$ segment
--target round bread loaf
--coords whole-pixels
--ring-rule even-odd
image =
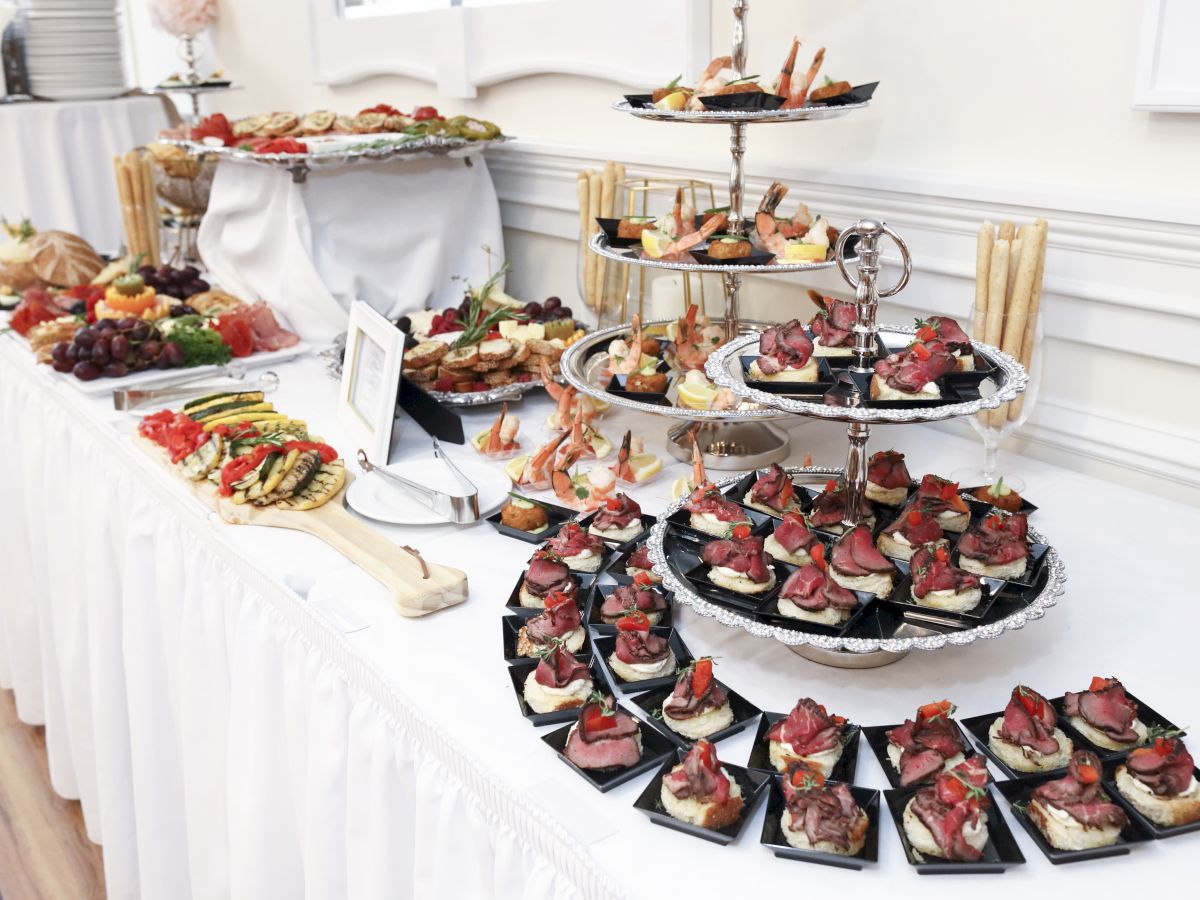
[[[88,242],[78,236],[62,231],[40,232],[29,240],[32,253],[31,265],[37,276],[51,285],[65,287],[88,283],[104,268],[104,262]]]

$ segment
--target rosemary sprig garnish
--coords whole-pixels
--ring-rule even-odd
[[[511,309],[501,306],[486,315],[482,314],[484,303],[500,278],[509,271],[511,265],[506,261],[484,284],[478,291],[469,291],[470,301],[466,324],[462,333],[451,347],[457,349],[480,341],[501,321],[518,317]]]

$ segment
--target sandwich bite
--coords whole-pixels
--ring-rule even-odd
[[[936,517],[927,506],[911,505],[901,512],[896,519],[883,529],[878,538],[877,545],[881,552],[894,558],[910,560],[919,547],[948,547],[948,541],[944,538],[943,530]]]
[[[715,486],[710,483],[701,483],[691,494],[685,506],[690,514],[689,522],[692,528],[719,537],[728,537],[736,527],[743,525],[750,529],[752,522],[741,506],[725,498]]]
[[[630,610],[616,622],[615,649],[607,659],[615,674],[627,682],[643,681],[665,676],[673,672],[677,664],[676,657],[670,647],[669,638],[651,633],[649,617],[641,610]]]
[[[824,491],[814,497],[812,507],[809,513],[809,523],[811,527],[839,534],[846,531],[845,520],[849,519],[849,492],[844,481],[831,479],[826,483]],[[859,497],[856,509],[856,519],[872,528],[875,524],[874,508],[865,495]]]
[[[744,259],[752,254],[753,249],[750,241],[746,238],[738,235],[728,234],[713,235],[709,240],[706,252],[711,257],[715,259],[728,260]]]
[[[653,584],[661,584],[662,578],[652,572],[653,562],[650,558],[647,544],[643,542],[637,546],[627,560],[625,568],[626,574],[630,576],[636,580],[639,576],[646,576]]]
[[[853,328],[858,317],[854,302],[837,300],[832,297],[822,295],[810,288],[808,295],[818,307],[818,311],[807,325],[813,336],[813,355],[820,357],[848,357],[853,355],[855,343]]]
[[[858,806],[847,784],[827,785],[823,774],[797,762],[790,767],[782,781],[785,807],[781,815],[781,829],[787,842],[795,848],[847,856],[856,856],[862,851],[869,826],[869,816]]]
[[[896,566],[879,552],[872,542],[871,531],[866,525],[860,524],[840,537],[833,546],[830,564],[826,571],[827,576],[843,587],[853,591],[862,591],[872,593],[879,597],[886,597],[892,592],[897,571]]]
[[[746,505],[774,516],[780,516],[788,512],[798,512],[801,508],[795,494],[795,486],[790,477],[779,464],[771,464],[767,469],[759,473],[746,499]]]
[[[832,580],[828,575],[826,562],[824,558],[824,545],[818,544],[812,548],[812,562],[792,573],[784,583],[777,598],[776,603],[779,615],[830,626],[839,626],[849,620],[859,605],[858,597],[851,591]]]
[[[702,552],[702,560],[709,565],[708,580],[717,585],[738,593],[752,595],[768,592],[776,585],[776,575],[764,550],[764,541],[762,537],[750,535],[748,526],[744,525],[734,529],[734,536],[729,539],[714,541],[706,544]]]
[[[594,770],[607,770],[629,768],[641,761],[643,748],[640,727],[637,721],[617,707],[615,698],[594,692],[588,702],[581,707],[578,718],[569,731],[563,753],[568,760],[581,769]]]
[[[530,709],[537,713],[546,713],[583,706],[593,691],[593,682],[587,665],[575,658],[560,641],[555,641],[550,648],[541,658],[537,666],[526,678],[523,689],[523,696]]]
[[[686,823],[710,829],[717,829],[733,824],[740,818],[744,805],[741,787],[720,763],[713,745],[704,738],[694,744],[682,761],[663,776],[660,798],[664,808],[673,818]]]
[[[864,492],[867,499],[888,505],[897,506],[905,501],[912,480],[906,466],[904,454],[894,450],[877,451],[872,455],[868,463],[867,484]]]
[[[604,600],[600,608],[600,616],[603,623],[611,625],[616,624],[627,612],[635,610],[645,613],[651,625],[658,625],[668,608],[667,598],[658,590],[653,587],[653,583],[645,573],[639,573],[632,584],[621,585],[615,588]]]
[[[828,778],[843,754],[846,720],[843,716],[829,714],[824,705],[806,697],[798,701],[788,716],[775,722],[767,732],[769,759],[776,770],[783,773],[793,766],[799,764]]]
[[[928,343],[939,342],[955,360],[957,371],[971,371],[975,369],[974,352],[971,340],[954,318],[944,316],[931,316],[924,320],[919,320],[916,325],[916,337],[920,340]]]
[[[1121,807],[1114,803],[1101,787],[1101,765],[1099,759],[1088,750],[1076,750],[1070,757],[1067,774],[1061,778],[1045,782],[1033,790],[1025,810],[1027,817],[1039,830],[1051,846],[1059,850],[1076,851],[1115,845],[1129,819]]]
[[[603,540],[600,536],[587,532],[576,522],[568,522],[557,534],[546,542],[544,548],[555,555],[572,570],[583,572],[596,572],[600,567],[606,548]]]
[[[544,548],[539,548],[532,556],[519,592],[520,605],[527,608],[546,609],[548,597],[552,594],[559,593],[574,601],[578,592],[579,582],[571,573],[567,565],[559,556]]]
[[[905,807],[902,818],[904,832],[913,848],[923,856],[955,861],[972,862],[980,860],[988,840],[987,818],[991,803],[986,787],[990,779],[984,758],[977,754],[940,773],[933,784],[918,791]]]
[[[1017,772],[1037,773],[1055,770],[1067,765],[1074,749],[1073,742],[1057,725],[1057,718],[1052,705],[1039,693],[1023,685],[1014,688],[1002,716],[998,717],[988,729],[988,748],[1009,768]]]
[[[934,342],[927,344],[917,341],[905,349],[891,354],[874,364],[874,372],[870,384],[870,399],[880,401],[932,401],[941,399],[942,393],[937,382],[941,377],[957,368],[958,361],[941,344]]]
[[[1000,511],[995,511],[979,521],[964,534],[957,545],[960,565],[967,571],[980,576],[1004,579],[1020,578],[1027,572],[1030,545],[1026,542],[1027,520],[1023,514],[1007,514]]]
[[[711,657],[702,657],[680,670],[671,696],[667,698],[662,707],[662,721],[668,728],[685,737],[693,740],[708,737],[730,726],[734,719],[727,692],[713,680],[713,661]]]
[[[1063,709],[1071,726],[1082,736],[1095,745],[1107,750],[1127,750],[1146,742],[1149,737],[1148,727],[1138,718],[1138,706],[1126,693],[1120,681],[1114,677],[1105,678],[1094,676],[1086,692],[1064,692]]]
[[[970,523],[970,508],[959,494],[959,484],[932,474],[926,474],[922,479],[914,496],[907,506],[911,508],[920,508],[935,516],[941,528],[946,531],[954,533],[963,533]]]
[[[763,330],[759,340],[759,357],[749,365],[749,375],[753,380],[776,382],[814,382],[818,381],[819,367],[814,355],[814,346],[800,321],[795,319],[786,323]]]
[[[588,531],[604,540],[623,543],[637,536],[643,530],[640,505],[620,491],[613,497],[606,500],[604,505],[597,510],[589,526]]]
[[[1200,784],[1195,777],[1195,762],[1181,739],[1174,737],[1158,737],[1152,746],[1134,749],[1117,769],[1115,779],[1117,790],[1144,816],[1161,827],[1176,827],[1200,821]]]
[[[578,606],[568,594],[560,592],[551,592],[546,599],[545,611],[527,620],[517,634],[517,651],[519,656],[526,657],[540,656],[556,644],[560,644],[570,653],[577,652],[583,645],[586,636]]]
[[[912,556],[910,570],[912,580],[911,597],[917,605],[953,612],[964,613],[976,608],[984,598],[979,577],[952,565],[945,545],[927,546],[920,547]]]
[[[821,541],[810,531],[803,515],[798,512],[787,512],[782,519],[775,522],[773,532],[765,539],[764,548],[775,560],[802,566],[811,562],[811,552]]]
[[[907,720],[901,725],[889,730],[886,734],[888,741],[887,756],[898,776],[900,786],[905,787],[932,782],[941,771],[955,767],[964,760],[966,748],[959,728],[953,718],[955,707],[948,699],[919,707],[915,721]]]

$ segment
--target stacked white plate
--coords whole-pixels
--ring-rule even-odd
[[[119,96],[128,89],[123,61],[122,38],[115,0],[21,0],[21,20],[26,62],[32,94],[51,99],[95,99]]]

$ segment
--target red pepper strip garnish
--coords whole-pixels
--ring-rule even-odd
[[[613,497],[606,500],[605,503],[607,510],[614,511],[620,509],[622,505],[622,501],[618,498]]]
[[[604,707],[597,704],[588,707],[584,717],[584,727],[586,731],[592,732],[606,730],[616,725],[616,715],[606,716],[604,713]]]
[[[922,520],[921,514],[919,510],[913,509],[908,512],[906,518],[908,524],[914,526],[920,525]]]
[[[823,572],[826,570],[825,547],[822,543],[816,543],[809,552],[810,557],[819,570]]]
[[[561,591],[553,591],[545,598],[545,608],[552,609],[564,603],[570,602],[569,595]]]
[[[289,452],[293,450],[304,451],[315,451],[319,453],[323,463],[329,463],[338,458],[338,454],[335,448],[323,443],[307,441],[286,441],[283,446],[284,452]]]
[[[918,719],[926,721],[943,716],[949,716],[953,709],[953,704],[948,700],[945,700],[924,705],[918,709]]]
[[[650,574],[644,571],[640,571],[633,577],[633,583],[638,586],[643,588],[648,587],[654,583]]]
[[[939,545],[935,550],[935,558],[940,562],[947,562],[948,556],[945,545]]]
[[[1107,685],[1107,679],[1099,676],[1093,676],[1089,687],[1089,691],[1096,691],[1103,690]]]
[[[735,526],[732,530],[732,537],[739,540],[743,540],[749,537],[751,533],[751,529],[749,525],[742,523]]]
[[[617,623],[618,630],[629,631],[639,631],[648,632],[650,627],[650,623],[646,614],[639,610],[634,610],[627,613],[620,618]]]
[[[1093,766],[1086,764],[1078,766],[1079,779],[1083,784],[1088,785],[1096,783],[1099,779],[1099,774]]]
[[[932,355],[930,351],[923,343],[918,342],[913,344],[912,349],[913,353],[918,359],[923,361],[929,359]]]

